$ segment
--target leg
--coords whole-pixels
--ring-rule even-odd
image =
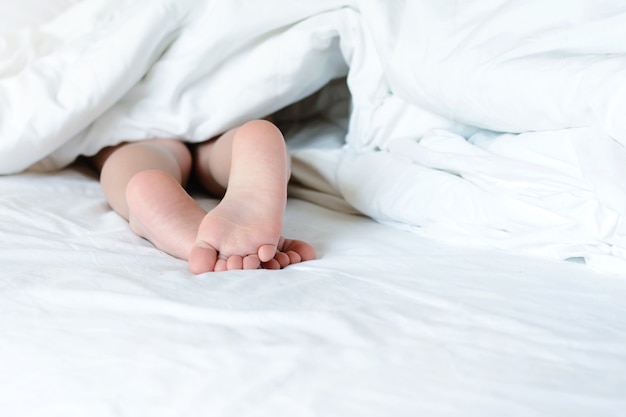
[[[304,242],[284,239],[281,235],[283,218],[287,195],[287,184],[290,174],[289,159],[282,134],[273,124],[262,120],[257,120],[245,124],[239,128],[228,132],[216,140],[201,144],[196,150],[194,157],[195,170],[199,180],[210,192],[224,196],[219,205],[205,216],[199,228],[195,245],[190,254],[190,269],[196,273],[215,270],[238,269],[254,269],[261,265],[267,268],[279,268],[294,263],[315,258],[315,250]]]
[[[190,173],[191,165],[191,156],[186,146],[181,142],[165,139],[126,144],[105,149],[91,159],[95,167],[101,171],[100,179],[105,196],[112,208],[129,221],[130,227],[136,234],[149,240],[158,248],[176,257],[187,259],[193,245],[199,224],[206,213],[182,188]]]

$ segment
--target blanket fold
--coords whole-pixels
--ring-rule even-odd
[[[626,5],[620,0],[593,1],[481,0],[466,4],[453,1],[320,0],[315,2],[180,0],[82,0],[46,24],[0,35],[0,175],[35,169],[52,170],[67,165],[80,155],[92,155],[107,145],[156,137],[172,137],[191,142],[202,141],[249,119],[262,117],[305,99],[321,89],[337,91],[348,116],[335,118],[333,106],[320,106],[297,123],[299,182],[331,196],[335,205],[337,197],[374,218],[445,240],[514,250],[562,259],[582,256],[599,269],[623,268],[625,197],[623,187],[626,134]]]

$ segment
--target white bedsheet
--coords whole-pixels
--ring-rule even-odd
[[[361,216],[338,213],[300,200],[289,201],[284,232],[312,242],[320,258],[279,271],[253,271],[190,275],[184,262],[167,256],[132,234],[125,222],[107,207],[95,177],[83,168],[74,167],[52,174],[29,173],[0,179],[0,415],[13,417],[228,416],[338,416],[381,417],[426,415],[431,416],[620,417],[626,407],[626,305],[626,281],[594,272],[579,263],[541,260],[501,252],[450,246],[380,224]],[[209,208],[213,201],[197,195],[202,204]]]

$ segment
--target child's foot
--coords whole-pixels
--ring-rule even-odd
[[[138,235],[148,240],[159,249],[173,256],[190,261],[190,270],[196,274],[206,272],[233,269],[254,269],[258,268],[277,269],[299,262],[314,259],[316,255],[312,246],[302,241],[285,239],[279,235],[282,228],[282,219],[261,213],[262,203],[251,204],[249,199],[241,194],[245,203],[237,204],[238,200],[231,195],[213,210],[209,214],[193,200],[176,180],[164,172],[156,170],[142,171],[131,179],[127,187],[127,199],[129,210],[129,222],[132,230]],[[266,217],[254,218],[255,212]],[[273,205],[268,205],[265,209],[272,210]],[[279,210],[280,216],[284,210]]]
[[[198,228],[206,212],[184,189],[178,182],[167,173],[157,170],[147,170],[136,174],[129,182],[126,189],[126,198],[128,206],[129,223],[131,228],[137,235],[146,239],[159,249],[175,257],[187,260],[194,244]]]
[[[212,271],[217,271],[265,268],[270,269],[280,269],[288,265],[316,258],[315,251],[312,246],[302,241],[285,239],[281,236],[284,202],[265,192],[240,190],[234,191],[229,190],[218,206],[206,214],[199,227],[195,244],[190,253],[189,259],[191,271],[197,274]]]
[[[290,175],[289,160],[283,136],[276,126],[266,121],[258,120],[249,122],[236,129],[229,131],[217,140],[208,142],[196,152],[196,168],[200,181],[210,190],[213,183],[218,183],[226,192],[220,204],[206,215],[200,225],[195,243],[189,258],[191,271],[197,273],[238,269],[255,269],[259,267],[278,268],[315,257],[315,252],[311,246],[303,242],[285,240],[281,236],[283,218],[287,196],[287,183]],[[227,180],[223,176],[228,171]],[[223,164],[229,161],[229,167]]]

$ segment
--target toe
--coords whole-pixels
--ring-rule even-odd
[[[281,269],[281,267],[278,261],[274,259],[272,259],[266,262],[262,262],[261,265],[263,269],[276,270]]]
[[[282,252],[277,252],[273,258],[277,261],[281,268],[283,268],[289,265],[290,263],[290,258],[286,253]]]
[[[278,249],[282,251],[287,253],[291,251],[297,253],[300,257],[302,261],[306,261],[316,259],[316,253],[314,248],[309,244],[303,241],[297,240],[288,239],[284,239],[279,246]]]
[[[189,267],[191,272],[195,274],[201,274],[206,272],[210,272],[214,271],[216,265],[217,257],[217,251],[211,247],[194,246],[191,251],[189,257]]]
[[[259,248],[257,253],[259,258],[261,262],[265,262],[269,261],[274,258],[277,249],[275,245],[271,245],[267,244],[263,245]]]
[[[296,252],[292,250],[288,251],[287,250],[286,254],[289,258],[289,263],[292,264],[298,263],[302,261],[302,257]]]
[[[260,258],[256,255],[249,255],[243,258],[243,269],[246,270],[250,270],[257,269],[260,267],[261,263]]]
[[[228,271],[229,270],[239,270],[243,269],[243,257],[238,255],[229,256],[226,262],[227,266]]]
[[[227,259],[223,258],[218,258],[215,263],[214,271],[217,272],[221,272],[226,271],[228,270],[227,263]]]

